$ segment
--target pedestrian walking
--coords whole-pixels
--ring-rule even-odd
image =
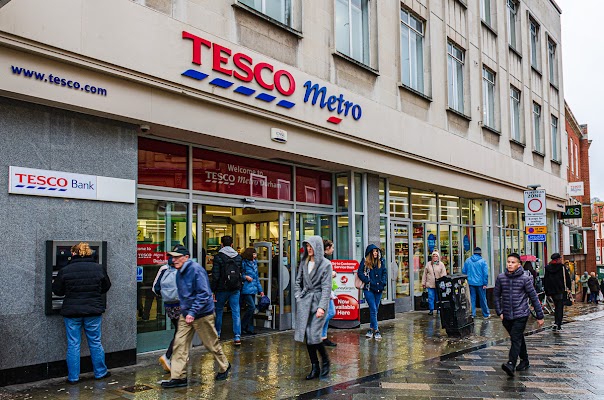
[[[475,247],[472,256],[466,260],[462,269],[462,273],[468,276],[468,283],[470,287],[470,292],[472,308],[472,317],[476,319],[476,298],[479,298],[483,319],[490,319],[490,313],[486,297],[486,290],[488,283],[488,265],[481,255],[481,247]]]
[[[106,366],[104,349],[101,340],[101,333],[102,315],[106,309],[104,295],[111,288],[111,281],[104,267],[93,260],[93,252],[88,243],[81,242],[71,247],[71,260],[66,266],[60,269],[52,285],[53,292],[59,296],[64,296],[62,307],[60,313],[63,317],[66,331],[67,347],[66,359],[68,371],[67,383],[75,384],[79,381],[80,367],[80,360],[81,330],[84,329],[90,353],[95,379],[103,379],[111,375]]]
[[[568,272],[564,267],[562,263],[562,256],[558,253],[552,254],[550,263],[545,267],[544,284],[545,294],[551,297],[554,302],[555,310],[555,321],[553,327],[554,331],[563,329],[561,326],[562,322],[565,297],[567,297],[570,292],[570,277]]]
[[[172,256],[168,258],[168,263],[160,267],[153,284],[153,291],[157,296],[162,298],[166,315],[170,320],[175,333],[165,353],[159,357],[159,363],[166,372],[170,372],[171,366],[171,357],[173,353],[173,346],[178,328],[178,322],[180,315],[180,303],[178,295],[178,289],[176,283],[176,277],[177,271],[173,264]]]
[[[242,253],[243,281],[243,286],[241,291],[240,302],[241,309],[245,309],[241,322],[243,332],[253,335],[255,334],[255,330],[253,322],[253,318],[255,309],[255,298],[257,294],[264,297],[264,292],[259,280],[258,270],[257,255],[255,248],[249,247]]]
[[[581,277],[580,282],[582,286],[582,302],[586,302],[587,297],[589,290],[588,284],[589,274],[586,270]]]
[[[234,239],[230,236],[223,236],[221,239],[221,249],[215,256],[213,260],[211,287],[213,293],[216,301],[216,328],[219,338],[221,334],[224,308],[227,301],[229,302],[233,323],[234,342],[235,346],[241,345],[240,292],[242,285],[242,259],[240,254],[232,247]]]
[[[324,326],[323,329],[321,338],[324,345],[330,347],[335,347],[338,345],[336,343],[328,339],[327,334],[328,329],[330,320],[336,315],[335,301],[337,298],[335,291],[337,288],[336,276],[337,276],[336,272],[332,270],[331,291],[329,304]],[[327,239],[323,241],[324,249],[324,253],[326,257],[331,257],[335,249],[332,241]]]
[[[320,376],[325,377],[330,373],[330,361],[321,338],[326,312],[328,308],[331,291],[331,282],[332,266],[330,261],[324,257],[323,241],[320,236],[312,236],[303,242],[303,252],[299,266],[294,287],[294,296],[297,302],[296,315],[296,325],[294,338],[296,342],[306,343],[307,349],[311,363],[311,372],[306,376],[306,380],[314,379]],[[320,366],[317,352],[321,355],[322,362]]]
[[[370,313],[370,327],[365,336],[368,339],[382,340],[382,336],[379,330],[377,318],[379,307],[381,303],[381,299],[382,293],[386,286],[388,281],[387,274],[387,266],[380,250],[376,245],[372,244],[366,247],[365,258],[361,260],[357,273],[364,285],[363,290],[364,297],[368,305]]]
[[[173,259],[174,266],[178,271],[176,280],[180,302],[181,314],[178,321],[178,327],[173,346],[173,352],[171,360],[171,379],[160,383],[163,388],[187,387],[187,365],[191,343],[196,332],[203,345],[214,357],[219,367],[219,371],[215,377],[217,381],[227,379],[231,366],[224,353],[215,328],[214,302],[210,288],[208,274],[203,267],[190,259],[190,253],[186,247],[178,245],[169,254]]]
[[[600,292],[600,285],[597,279],[595,272],[591,272],[590,277],[588,280],[588,285],[590,292],[590,302],[596,304],[598,304],[599,300],[598,299]]]
[[[422,279],[422,287],[428,290],[428,296],[429,310],[428,315],[432,315],[435,308],[435,302],[437,297],[436,288],[436,280],[447,275],[446,267],[440,260],[440,256],[437,250],[434,250],[431,255],[431,261],[425,266]]]
[[[512,253],[507,257],[507,271],[498,275],[493,292],[493,298],[497,315],[501,318],[503,324],[511,339],[511,345],[507,362],[502,364],[502,368],[510,377],[515,375],[515,371],[523,371],[530,367],[524,334],[529,314],[528,297],[535,308],[539,326],[543,326],[544,320],[543,311],[533,284],[532,278],[526,274],[521,266],[520,254]],[[520,364],[516,365],[519,356]]]

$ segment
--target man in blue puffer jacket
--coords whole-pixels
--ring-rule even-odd
[[[472,317],[476,319],[476,297],[479,296],[480,304],[482,311],[483,318],[486,319],[490,318],[490,313],[486,298],[486,290],[488,283],[488,266],[485,260],[481,256],[481,247],[475,247],[472,256],[466,260],[462,269],[462,273],[467,275],[470,288],[471,301],[472,307]]]
[[[515,371],[522,371],[529,368],[528,354],[524,337],[524,332],[530,312],[528,302],[529,297],[536,311],[539,327],[543,326],[544,320],[544,314],[536,292],[534,288],[531,276],[524,274],[519,254],[511,253],[507,259],[507,271],[497,277],[493,294],[496,312],[502,321],[511,338],[511,345],[508,362],[502,365],[502,369],[511,377],[514,376]],[[521,360],[517,367],[515,366],[519,355]]]

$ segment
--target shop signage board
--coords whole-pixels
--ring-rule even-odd
[[[546,212],[546,194],[545,190],[530,190],[524,192],[525,225],[527,227],[534,227],[545,226],[547,225]]]
[[[336,320],[359,320],[360,316],[359,309],[359,291],[355,286],[355,275],[359,267],[358,261],[354,260],[332,260],[332,266],[334,271],[336,271],[336,280],[338,287],[335,291],[337,298],[335,301],[336,314],[333,319]]]
[[[9,166],[9,193],[14,194],[77,199],[128,203],[136,203],[135,187],[135,180],[122,179],[100,176],[86,175],[60,171],[36,169],[14,166]]]
[[[167,264],[168,257],[166,252],[162,251],[158,251],[159,245],[158,243],[149,243],[147,244],[137,244],[137,265],[163,265]]]
[[[583,196],[584,194],[584,182],[580,181],[582,182],[569,182],[568,184],[567,191],[569,196]]]
[[[565,211],[561,213],[560,218],[563,219],[575,219],[582,218],[582,205],[568,205],[565,207]]]
[[[528,234],[547,234],[547,226],[535,226],[533,227],[526,227],[525,231],[527,235]]]
[[[527,237],[528,242],[546,242],[546,235],[544,234],[528,234]]]

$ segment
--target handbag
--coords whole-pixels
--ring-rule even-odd
[[[360,290],[361,290],[364,288],[365,284],[359,277],[357,272],[355,275],[355,287]]]
[[[562,272],[563,276],[565,293],[564,294],[563,300],[564,306],[572,306],[573,304],[574,299],[567,289],[566,280],[566,272],[564,268],[562,268]]]
[[[420,308],[425,309],[429,308],[428,307],[428,294],[427,290],[424,290],[422,293],[420,301]]]

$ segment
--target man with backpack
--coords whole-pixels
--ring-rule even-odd
[[[178,321],[180,317],[180,304],[176,279],[177,270],[173,265],[172,257],[170,256],[167,264],[162,266],[159,270],[154,281],[152,291],[158,296],[162,298],[166,314],[171,321],[174,331],[174,336],[169,345],[165,354],[158,359],[160,363],[166,372],[171,372],[171,358],[173,351],[174,338],[176,337],[178,326]]]
[[[216,302],[216,320],[215,324],[218,335],[220,338],[224,306],[228,299],[231,309],[233,322],[234,344],[237,346],[241,345],[240,294],[243,280],[242,273],[242,258],[232,246],[234,239],[230,236],[222,236],[221,241],[222,249],[213,257],[212,279],[211,286]]]

